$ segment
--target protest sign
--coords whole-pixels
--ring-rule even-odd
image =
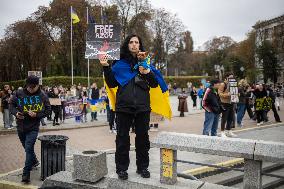
[[[51,105],[61,105],[61,99],[59,98],[49,98],[50,104]]]
[[[88,59],[99,59],[100,55],[107,54],[110,60],[119,60],[120,58],[120,30],[121,30],[119,25],[111,24],[89,24],[88,27],[86,43],[86,47],[85,58]]]

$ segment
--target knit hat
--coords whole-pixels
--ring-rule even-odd
[[[39,78],[38,77],[34,75],[32,75],[28,76],[28,78],[26,80],[26,85],[39,85]]]

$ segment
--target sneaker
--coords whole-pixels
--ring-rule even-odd
[[[141,175],[142,178],[150,178],[150,172],[146,169],[142,170],[137,170],[136,173],[140,175]]]
[[[9,130],[10,130],[13,128],[11,127],[6,128]]]
[[[220,137],[227,138],[227,137],[224,131],[221,131],[220,136]]]
[[[46,123],[45,123],[43,124],[42,125],[42,126],[46,126]]]
[[[117,132],[114,128],[112,131],[112,133],[117,134]]]
[[[127,180],[128,178],[128,173],[125,171],[117,171],[118,178],[122,180]]]
[[[260,126],[261,124],[262,123],[257,123],[257,126]]]
[[[22,176],[22,181],[20,182],[29,183],[30,183],[30,173],[24,173]]]
[[[237,124],[237,127],[242,128],[243,127],[243,123],[239,124]]]
[[[230,130],[226,132],[226,135],[229,137],[236,137],[238,135],[236,135]]]
[[[57,122],[56,124],[55,122],[55,125],[59,125],[61,124]]]

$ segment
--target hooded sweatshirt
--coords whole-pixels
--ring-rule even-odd
[[[22,132],[37,131],[39,130],[40,122],[41,119],[45,117],[50,113],[51,109],[50,103],[48,98],[45,94],[44,92],[39,89],[34,93],[32,94],[28,92],[26,88],[19,90],[12,96],[10,104],[10,111],[15,117],[17,113],[20,112],[24,115],[24,119],[17,119],[17,127],[18,131]],[[30,110],[36,113],[36,117],[32,118],[28,114],[29,109]]]

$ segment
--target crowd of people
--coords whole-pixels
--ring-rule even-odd
[[[65,113],[64,103],[69,100],[73,100],[75,99],[82,100],[82,111],[80,116],[76,116],[75,120],[79,122],[87,122],[87,106],[88,100],[96,100],[100,99],[104,101],[104,109],[98,111],[102,114],[106,114],[107,118],[111,128],[110,132],[115,133],[114,113],[109,105],[109,101],[106,93],[105,86],[100,89],[98,88],[96,83],[93,83],[89,89],[81,84],[71,86],[70,88],[64,88],[62,85],[50,87],[48,86],[41,86],[41,90],[46,94],[49,99],[60,99],[62,104],[51,104],[51,110],[46,119],[42,118],[41,123],[42,127],[47,125],[46,120],[52,122],[52,126],[57,126],[64,123],[66,119],[65,117],[66,111]],[[4,128],[9,130],[15,127],[15,124],[13,125],[15,119],[10,110],[9,109],[9,104],[10,100],[15,93],[14,87],[6,84],[0,92],[0,107],[3,117],[3,122]],[[91,116],[91,122],[98,120],[98,112],[95,111],[90,112]],[[20,87],[18,88],[21,90],[24,88]]]
[[[205,118],[203,130],[203,134],[206,135],[217,136],[217,132],[219,123],[219,119],[221,116],[221,131],[219,135],[221,137],[233,137],[237,136],[231,130],[237,126],[241,128],[245,126],[243,120],[246,111],[251,121],[255,122],[257,126],[259,126],[269,121],[268,112],[271,110],[274,116],[275,122],[281,122],[280,118],[277,111],[280,111],[280,106],[283,102],[283,94],[284,92],[283,85],[280,84],[272,88],[272,85],[258,84],[249,85],[247,81],[243,79],[238,82],[237,89],[237,93],[233,94],[232,93],[230,82],[233,78],[233,74],[229,74],[223,82],[218,80],[212,80],[209,87],[206,88],[202,99],[202,106],[205,111]]]

